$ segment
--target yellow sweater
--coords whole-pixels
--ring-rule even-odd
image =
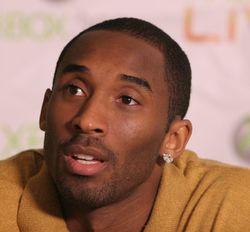
[[[209,231],[228,232],[250,232],[250,171],[246,169],[226,165],[213,161],[200,160],[193,152],[186,151],[181,157],[172,164],[166,164],[158,193],[152,213],[144,232],[205,232]],[[0,232],[68,232],[66,225],[63,219],[55,188],[53,183],[49,176],[40,151],[30,150],[17,155],[4,161],[0,161]]]

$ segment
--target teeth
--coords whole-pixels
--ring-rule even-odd
[[[94,161],[80,160],[81,159],[77,160],[78,163],[86,165],[89,165],[98,163],[98,161]]]
[[[73,157],[80,160],[91,161],[95,160],[93,159],[95,158],[89,155],[79,154],[73,154]]]

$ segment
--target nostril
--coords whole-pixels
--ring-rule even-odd
[[[90,133],[91,131],[97,133],[103,133],[103,130],[99,128],[92,129],[90,128],[86,129],[85,127],[85,129],[80,127],[80,126],[76,124],[75,126],[74,124],[74,127],[76,131],[80,131],[86,133]]]
[[[88,134],[89,133],[103,134],[105,131],[105,125],[97,125],[101,123],[95,122],[93,122],[89,120],[81,120],[84,118],[77,117],[73,122],[73,130],[75,130],[77,132],[84,133]]]
[[[104,131],[101,129],[97,128],[93,130],[97,133],[102,133]]]
[[[79,131],[80,129],[81,131],[81,127],[77,124],[76,125],[75,123],[74,128]]]

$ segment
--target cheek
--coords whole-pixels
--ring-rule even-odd
[[[149,176],[157,162],[157,158],[159,155],[159,150],[165,133],[161,132],[154,124],[147,121],[127,120],[120,124],[117,128],[117,132],[111,133],[114,135],[109,139],[112,143],[114,152],[117,156],[116,174],[123,176],[123,177],[127,183],[138,182],[138,183],[143,181]]]
[[[113,124],[111,132],[112,138],[111,136],[110,141],[116,146],[114,147],[118,152],[125,154],[122,156],[137,154],[141,157],[142,156],[154,156],[158,154],[160,146],[165,134],[165,130],[162,126],[162,121],[159,117],[155,117],[155,115],[151,114],[152,117],[145,117],[147,118],[140,117],[128,118],[126,119],[122,118],[122,119],[116,118],[117,121],[113,120]]]
[[[59,162],[58,158],[60,157],[61,150],[60,149],[60,145],[69,139],[71,135],[70,132],[70,118],[72,118],[72,109],[70,109],[63,104],[54,100],[50,104],[48,110],[46,122],[46,126],[47,128],[45,134],[45,142],[44,144],[45,152],[47,163],[50,168],[53,175],[55,174],[55,171],[59,168],[55,168],[62,162]]]
[[[49,109],[47,117],[47,127],[49,131],[49,133],[53,135],[55,140],[60,140],[67,136],[70,130],[69,131],[70,125],[70,123],[73,117],[74,113],[74,109],[71,108],[73,107],[65,106],[67,105],[61,103],[61,104],[56,102],[52,102]]]

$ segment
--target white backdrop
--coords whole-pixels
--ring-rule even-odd
[[[0,76],[1,80],[0,93],[0,158],[5,158],[23,149],[42,147],[43,133],[38,130],[38,120],[44,92],[46,88],[50,87],[57,58],[61,50],[69,39],[88,26],[106,19],[118,17],[138,17],[149,21],[157,25],[169,34],[179,43],[189,56],[193,72],[193,86],[191,104],[187,117],[193,122],[194,130],[188,148],[197,151],[201,157],[219,160],[239,165],[250,166],[250,76],[250,0],[202,0],[178,0],[174,1],[166,0],[143,1],[128,0],[124,1],[110,0],[103,1],[91,0],[39,0],[35,1],[1,0],[0,5]]]

